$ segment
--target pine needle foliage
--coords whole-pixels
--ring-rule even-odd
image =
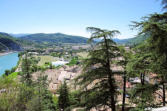
[[[58,103],[59,109],[64,111],[69,107],[70,107],[69,93],[66,81],[64,81],[64,82],[61,86],[59,90],[59,94],[60,94],[58,98]]]
[[[28,56],[26,52],[25,56],[22,61],[22,66],[21,64],[22,68],[21,66],[22,70],[21,79],[21,82],[28,86],[31,86],[32,85],[32,81],[31,68],[31,64],[32,66],[30,59],[29,60]]]
[[[153,14],[147,17],[144,17],[142,22],[136,23],[135,22],[135,26],[140,29],[141,29],[141,34],[148,34],[150,36],[148,40],[149,52],[150,53],[151,53],[152,58],[151,63],[152,63],[150,68],[152,72],[156,73],[158,76],[158,78],[156,79],[160,80],[159,85],[162,85],[163,97],[163,105],[164,107],[166,102],[165,99],[165,85],[164,85],[167,81],[166,82],[167,76],[166,72],[167,70],[167,35],[167,13],[162,13],[164,14]],[[164,2],[165,4],[165,1]]]
[[[162,0],[162,3],[161,1],[163,8],[163,10],[166,10],[167,8],[167,0]]]
[[[111,65],[115,63],[115,62],[114,58],[118,57],[119,53],[119,49],[116,45],[112,40],[111,38],[115,36],[117,34],[119,34],[119,31],[115,30],[111,31],[93,27],[88,27],[87,30],[91,32],[91,38],[89,39],[90,43],[93,39],[102,39],[101,42],[97,43],[93,49],[89,52],[88,58],[83,61],[83,73],[79,76],[76,79],[77,84],[80,85],[81,89],[81,94],[84,99],[84,101],[82,101],[82,105],[85,106],[86,106],[87,110],[88,110],[94,107],[104,106],[108,106],[109,107],[114,111],[116,110],[116,105],[117,87],[115,83],[114,74],[114,73],[111,68]]]

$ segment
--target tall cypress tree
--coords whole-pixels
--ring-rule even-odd
[[[90,109],[94,107],[101,106],[107,106],[111,108],[113,110],[111,111],[116,111],[116,102],[117,90],[116,92],[117,87],[115,83],[114,74],[114,73],[111,68],[111,64],[114,64],[115,62],[114,57],[115,59],[118,55],[119,49],[116,45],[112,40],[111,37],[113,37],[117,34],[119,34],[119,31],[115,30],[111,31],[93,27],[88,27],[87,30],[91,32],[91,37],[89,40],[89,41],[93,41],[95,39],[102,39],[101,42],[97,43],[95,46],[89,53],[88,59],[84,60],[83,63],[83,73],[79,76],[76,78],[77,84],[81,86],[81,91],[82,97],[85,97],[85,102],[84,100],[83,105],[85,105],[87,109]]]

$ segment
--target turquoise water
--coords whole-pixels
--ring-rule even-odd
[[[0,75],[2,75],[5,71],[6,69],[10,69],[15,66],[16,66],[19,59],[18,57],[18,53],[12,53],[7,55],[1,56],[0,57]]]

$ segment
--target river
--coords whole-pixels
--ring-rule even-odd
[[[11,68],[16,66],[19,59],[18,57],[18,53],[11,53],[6,55],[0,56],[0,75],[1,75],[6,71],[4,70],[10,69],[11,69]]]

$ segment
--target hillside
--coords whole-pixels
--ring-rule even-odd
[[[140,35],[133,38],[125,39],[112,39],[118,44],[130,46],[136,45],[141,43],[142,41],[146,40],[149,36]]]
[[[26,40],[28,40],[38,43],[50,44],[61,43],[87,43],[88,38],[83,37],[79,36],[68,35],[60,33],[49,34],[39,33],[38,34],[34,34],[23,36],[19,39]]]
[[[26,36],[31,34],[25,33],[15,34],[11,33],[10,35],[16,38],[17,38],[21,37]]]
[[[137,35],[139,36],[133,37],[135,38],[123,39],[113,38],[112,40],[116,43],[121,45],[130,46],[136,45],[141,43],[141,42],[145,40],[150,36]],[[99,42],[101,41],[101,39],[97,39],[94,41]]]
[[[22,49],[21,45],[17,42],[17,40],[8,34],[6,33],[0,33],[0,51],[5,51],[12,50],[17,51],[22,50]]]

